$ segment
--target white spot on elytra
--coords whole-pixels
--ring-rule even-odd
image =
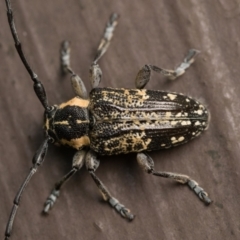
[[[197,126],[202,124],[198,121],[197,122],[196,121],[194,125]]]
[[[179,122],[177,121],[171,121],[171,125],[173,125],[173,126],[177,124]]]
[[[166,112],[166,117],[170,117],[171,116],[171,112]]]
[[[162,147],[166,146],[166,144],[161,144]]]
[[[203,113],[203,111],[201,110],[199,110],[197,111],[199,115],[202,115]]]
[[[190,101],[187,97],[186,102],[190,102]]]
[[[181,117],[182,113],[180,111],[177,115],[176,113],[176,117]]]
[[[172,143],[173,144],[183,141],[185,139],[183,136],[179,137],[177,140],[176,137],[172,137],[171,139]]]
[[[166,95],[172,100],[173,100],[178,96],[174,94],[170,94],[170,93]]]
[[[202,115],[203,114],[203,110],[199,109],[200,110],[196,110],[193,112],[199,114],[197,115]]]
[[[191,122],[189,121],[181,121],[181,125],[183,126],[187,125],[191,125]]]
[[[179,137],[178,141],[180,142],[184,140],[185,139],[182,135],[181,137]]]

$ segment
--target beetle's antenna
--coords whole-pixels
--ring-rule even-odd
[[[37,75],[31,68],[27,61],[22,49],[21,43],[18,37],[17,31],[15,25],[10,0],[5,0],[7,8],[7,15],[10,28],[15,44],[15,47],[21,59],[33,82],[34,82],[33,86],[36,94],[43,106],[46,111],[50,111],[52,109],[51,108],[48,104],[48,102],[44,87],[40,80],[39,80]]]
[[[32,161],[33,164],[30,170],[30,171],[22,184],[19,189],[14,199],[13,204],[13,205],[6,228],[5,235],[5,240],[7,240],[10,238],[12,231],[14,221],[19,205],[22,194],[29,182],[32,177],[36,172],[39,166],[43,163],[45,156],[47,152],[48,146],[49,141],[50,143],[50,137],[47,136],[42,144],[35,154]]]

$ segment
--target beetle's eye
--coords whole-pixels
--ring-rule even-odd
[[[53,104],[53,106],[50,106],[48,111],[47,112],[51,114],[52,112],[56,110],[56,108]]]
[[[55,142],[54,138],[53,138],[49,136],[50,140],[49,141],[50,143],[54,143]]]

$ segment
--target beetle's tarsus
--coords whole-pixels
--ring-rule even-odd
[[[70,65],[70,50],[71,52],[70,46],[70,42],[68,41],[63,41],[61,47],[60,54],[60,58],[62,74],[66,74],[71,70]]]
[[[49,212],[53,207],[57,199],[60,195],[60,191],[55,189],[53,189],[53,190],[47,199],[44,205],[43,213],[46,214],[50,213]]]
[[[115,208],[116,211],[121,214],[121,216],[131,221],[132,220],[133,220],[135,216],[132,214],[130,210],[125,207],[125,206],[120,203],[119,202],[116,198],[111,197],[108,201],[113,208]]]
[[[122,216],[130,221],[132,221],[133,220],[135,216],[130,212],[130,210],[124,207],[122,207],[120,211],[121,216]]]
[[[207,205],[209,205],[212,201],[209,197],[208,199],[208,194],[203,190],[204,189],[200,187],[196,181],[190,179],[187,183],[191,190],[192,189],[194,191],[199,198],[201,200]]]
[[[103,35],[102,39],[100,41],[97,51],[96,55],[93,61],[94,64],[98,64],[97,63],[107,50],[110,44],[111,40],[113,36],[114,31],[117,25],[119,16],[117,13],[113,13],[110,17],[108,21],[105,29]]]
[[[122,216],[130,221],[132,221],[133,220],[135,216],[132,214],[131,214],[130,210],[124,207],[124,208],[121,209],[120,212]]]
[[[171,76],[168,77],[169,80],[174,80],[178,77],[184,74],[187,68],[189,68],[191,64],[195,61],[195,57],[200,53],[200,51],[195,49],[190,49],[187,54],[183,61],[175,70],[175,75]]]
[[[196,49],[190,49],[188,53],[183,62],[191,64],[194,62],[195,58],[201,51]]]

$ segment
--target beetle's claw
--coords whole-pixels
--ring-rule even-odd
[[[203,190],[204,189],[200,187],[197,182],[193,180],[189,180],[188,183],[188,185],[196,194],[206,205],[209,205],[212,201],[209,197],[208,199],[208,194]]]
[[[135,215],[132,214],[129,209],[128,209],[124,207],[120,210],[120,213],[123,217],[129,219],[127,220],[132,221],[134,219]]]

